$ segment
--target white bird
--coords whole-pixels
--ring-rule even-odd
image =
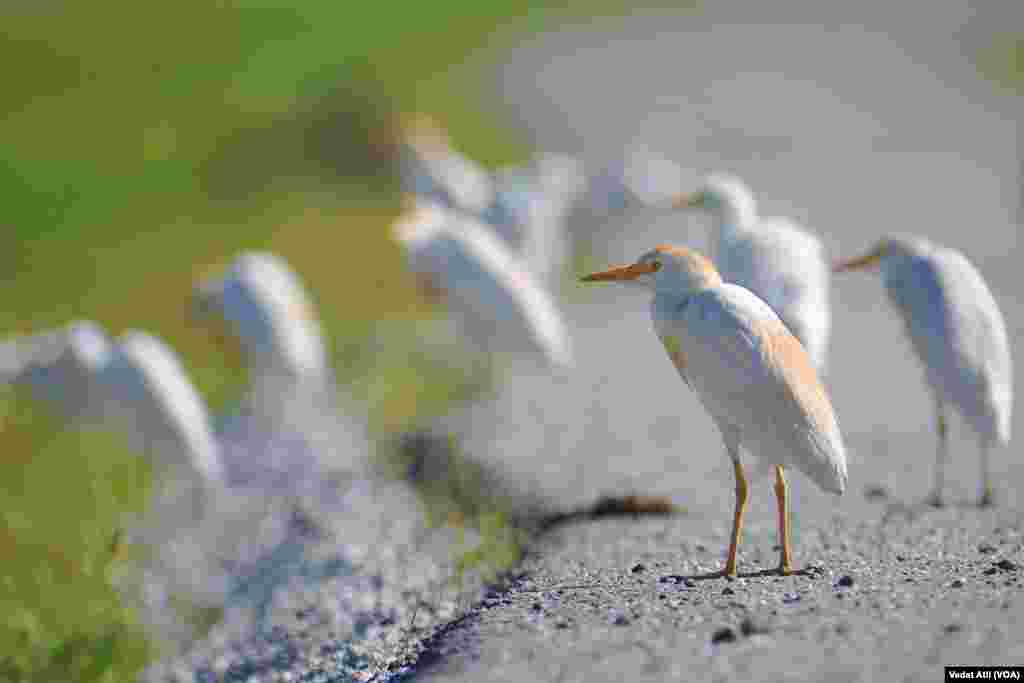
[[[833,408],[806,351],[766,303],[742,286],[725,283],[710,261],[697,253],[682,247],[659,246],[643,255],[636,263],[586,275],[582,281],[618,281],[640,284],[654,293],[651,310],[655,329],[683,380],[693,389],[719,428],[736,475],[736,504],[731,541],[724,576],[736,576],[736,556],[749,489],[740,456],[741,447],[775,467],[781,553],[779,571],[784,575],[792,572],[785,466],[794,466],[827,491],[840,494],[845,490],[847,478],[845,449]]]
[[[418,202],[413,210],[400,217],[393,230],[394,238],[405,248],[410,269],[420,278],[421,287],[441,297],[455,316],[469,341],[484,351],[528,351],[540,353],[554,367],[570,367],[573,361],[569,334],[558,308],[550,295],[492,231],[471,217],[451,211],[437,205]]]
[[[994,503],[989,471],[989,456],[993,446],[1007,446],[1011,436],[1012,388],[1012,366],[1006,325],[994,297],[979,272],[961,252],[912,237],[884,238],[867,255],[835,265],[835,272],[878,266],[889,298],[902,317],[913,347],[921,362],[934,399],[938,440],[935,486],[929,500],[937,506],[942,505],[943,474],[948,455],[948,405],[954,406],[977,436],[981,453],[982,487],[979,504],[988,505]]]
[[[566,222],[569,214],[586,187],[587,179],[581,162],[567,155],[543,153],[536,156],[523,166],[501,169],[494,176],[495,197],[491,204],[478,218],[496,232],[540,282],[553,291],[557,288],[570,248]]]
[[[76,321],[61,329],[26,336],[7,343],[19,360],[8,370],[5,382],[27,386],[36,397],[55,405],[64,416],[73,422],[112,427],[128,434],[130,447],[186,472],[198,483],[208,485],[222,481],[223,471],[218,445],[210,432],[204,403],[190,381],[176,354],[159,339],[140,331],[127,331],[113,343],[100,326],[90,321]]]
[[[293,485],[314,483],[324,468],[351,471],[359,470],[368,448],[365,427],[350,417],[350,410],[342,410],[320,323],[309,296],[298,277],[283,259],[269,252],[243,252],[221,274],[199,283],[193,299],[195,318],[207,325],[218,318],[228,324],[231,334],[241,343],[250,382],[242,412],[222,426],[218,433],[225,444],[225,460],[231,481],[237,482],[277,472],[292,478]],[[312,480],[294,478],[304,471]]]
[[[486,169],[455,150],[447,133],[437,122],[428,117],[420,115],[411,117],[404,127],[404,138],[406,153],[402,158],[401,174],[403,190],[431,200],[450,208],[456,208],[479,216],[491,206],[495,199],[494,179]]]
[[[747,288],[770,306],[805,347],[819,373],[824,373],[830,329],[829,271],[821,241],[786,218],[763,218],[758,215],[756,201],[747,186],[733,175],[714,174],[707,177],[700,191],[677,196],[672,203],[675,208],[702,209],[714,214],[717,225],[711,239],[713,260],[724,281]]]

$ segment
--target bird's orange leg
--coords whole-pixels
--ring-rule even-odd
[[[791,557],[790,530],[787,499],[788,489],[782,465],[776,465],[776,477],[775,490],[778,506],[779,527],[780,547],[781,545],[779,572],[783,575],[789,575],[793,573]]]
[[[748,497],[748,486],[742,465],[738,460],[734,460],[734,467],[736,483],[736,504],[731,541],[726,566],[722,574],[727,577],[735,577],[737,573],[737,552],[742,529],[742,525]]]

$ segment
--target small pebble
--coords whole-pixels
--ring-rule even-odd
[[[801,600],[801,596],[797,593],[793,592],[788,592],[783,594],[782,600],[784,604],[789,604],[797,602]]]
[[[735,633],[730,627],[723,627],[714,632],[711,640],[712,644],[719,644],[725,642],[734,642],[738,639]]]
[[[637,563],[631,568],[630,572],[634,574],[641,573],[646,571],[646,566],[641,563]]]
[[[956,578],[951,582],[951,586],[954,588],[960,588],[964,586],[965,584],[964,580],[961,578]]]
[[[978,551],[983,554],[990,554],[996,551],[995,547],[987,543],[983,543],[978,546]]]
[[[740,624],[740,630],[743,635],[748,637],[755,634],[767,634],[772,632],[772,626],[767,622],[749,617],[745,617]]]
[[[1019,569],[1019,566],[1014,562],[1007,559],[1003,559],[996,563],[995,562],[995,567],[1003,571],[1015,571]]]
[[[727,587],[722,590],[722,595],[733,595],[735,592],[732,588],[727,586]]]
[[[864,490],[864,497],[868,500],[877,500],[889,498],[889,491],[883,486],[878,484],[866,486]]]
[[[963,630],[962,625],[955,623],[951,623],[944,626],[943,631],[947,634],[951,634],[959,632]]]
[[[854,585],[854,580],[852,576],[848,575],[842,575],[837,581],[836,585],[840,587],[850,587]]]
[[[996,574],[999,570],[995,567],[990,567],[982,572],[984,575],[989,576]]]
[[[609,622],[613,625],[626,625],[630,623],[628,618],[621,610],[613,608],[609,610]]]

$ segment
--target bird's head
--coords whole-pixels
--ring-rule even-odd
[[[613,267],[603,271],[593,273],[580,278],[584,282],[611,281],[638,284],[656,292],[684,295],[696,291],[720,285],[723,281],[711,261],[697,252],[687,248],[668,245],[661,245],[642,255],[634,264]]]
[[[721,214],[734,214],[737,220],[745,220],[756,215],[756,205],[752,194],[744,182],[737,177],[727,174],[712,174],[707,177],[697,191],[676,195],[671,202],[674,209],[696,209]]]

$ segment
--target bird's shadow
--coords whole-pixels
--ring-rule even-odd
[[[677,583],[694,582],[722,579],[729,581],[737,579],[750,579],[774,577],[779,578],[787,576],[795,576],[817,578],[824,575],[823,569],[814,565],[795,570],[788,574],[782,574],[778,568],[742,572],[738,572],[736,577],[728,577],[722,571],[688,575],[669,575],[661,577],[658,581],[663,582],[673,581]]]
[[[938,504],[932,499],[928,498],[914,502],[908,503],[896,501],[891,501],[885,504],[882,518],[883,522],[899,517],[902,517],[911,522],[929,514],[937,513],[947,509],[980,511],[989,510],[996,506],[992,503],[981,504],[977,501],[966,500],[954,501],[945,501]]]

